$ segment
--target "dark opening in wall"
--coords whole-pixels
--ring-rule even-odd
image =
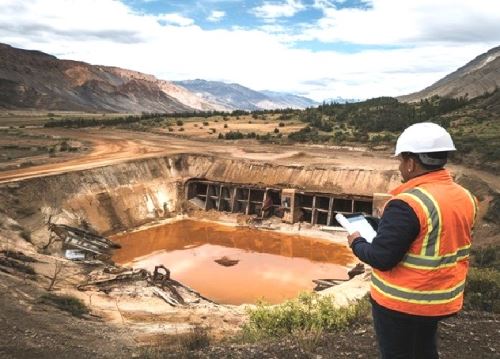
[[[330,197],[316,196],[316,208],[318,208],[328,210],[329,208],[330,201]]]
[[[282,217],[285,211],[295,211],[296,215],[290,223],[298,221],[322,225],[338,225],[334,217],[337,212],[344,213],[363,212],[368,214],[372,213],[372,202],[370,197],[355,196],[350,197],[324,193],[317,193],[297,192],[292,189],[288,189],[292,198],[293,205],[289,205],[286,209],[282,207],[282,190],[275,188],[261,188],[251,185],[215,182],[200,180],[189,180],[187,184],[187,199],[198,207],[207,210],[213,209],[226,212],[239,213],[259,216],[263,214],[263,206],[272,207],[268,214],[275,215]]]
[[[254,202],[261,202],[264,200],[264,196],[265,190],[250,189],[250,200]]]
[[[372,202],[366,201],[355,201],[354,204],[354,212],[362,212],[366,214],[371,214],[372,212]]]
[[[299,207],[313,208],[313,198],[314,196],[311,195],[299,194],[297,197],[299,201]]]
[[[328,212],[318,212],[317,219],[317,220],[316,224],[323,225],[328,225]]]
[[[301,208],[302,214],[300,221],[304,222],[311,223],[312,219],[312,211],[311,209]]]
[[[267,192],[267,196],[271,198],[274,207],[275,206],[280,206],[281,204],[281,198],[280,191],[276,190],[268,190]]]
[[[231,212],[231,202],[227,200],[223,199],[221,199],[219,209],[219,211],[230,212]]]
[[[353,205],[352,203],[353,201],[349,199],[345,199],[335,198],[334,201],[334,208],[333,208],[335,212],[339,212],[352,213],[353,211]]]

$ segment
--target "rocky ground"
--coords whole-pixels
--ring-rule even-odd
[[[202,358],[342,358],[377,358],[377,350],[375,336],[370,319],[366,318],[364,322],[351,326],[348,330],[340,332],[323,334],[319,337],[304,337],[298,336],[251,345],[217,345],[189,353],[187,357]],[[439,329],[439,350],[441,358],[464,358],[498,358],[500,354],[500,315],[483,312],[462,312],[457,316],[442,322]],[[176,357],[176,353],[164,357]]]
[[[44,292],[32,283],[30,279],[19,278],[0,272],[0,326],[2,334],[0,338],[0,358],[88,358],[92,357],[111,358],[130,357],[134,351],[135,343],[125,327],[120,328],[107,324],[93,317],[77,318],[50,305],[40,303],[40,299]]]
[[[0,325],[2,332],[0,339],[0,357],[7,358],[180,358],[376,358],[377,347],[369,316],[344,331],[334,333],[298,334],[282,339],[271,340],[252,344],[245,344],[237,339],[225,339],[225,342],[211,342],[207,347],[201,342],[178,340],[174,337],[160,339],[154,346],[145,346],[137,342],[134,331],[125,326],[113,325],[104,322],[95,316],[85,315],[81,318],[77,318],[50,305],[41,303],[40,298],[44,292],[35,286],[28,277],[18,277],[0,272]],[[498,358],[500,354],[500,315],[483,312],[474,312],[464,311],[457,316],[447,319],[440,324],[439,335],[439,350],[442,358]],[[194,344],[195,350],[188,350]],[[195,347],[204,346],[200,350]]]

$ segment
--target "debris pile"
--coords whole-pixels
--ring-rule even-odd
[[[63,243],[62,248],[67,259],[76,260],[91,260],[110,261],[112,250],[120,248],[120,245],[113,242],[106,238],[82,229],[77,228],[62,224],[49,223],[48,226],[50,233],[49,243],[45,246],[47,247],[59,238]]]
[[[153,274],[144,269],[133,269],[112,267],[108,267],[101,271],[100,270],[89,274],[88,280],[84,283],[77,286],[78,290],[85,291],[90,290],[101,291],[107,294],[117,294],[119,295],[137,293],[138,290],[142,291],[141,296],[153,295],[159,297],[172,306],[179,306],[203,302],[214,303],[200,294],[199,293],[171,278],[170,277],[170,271],[162,265],[156,266]]]

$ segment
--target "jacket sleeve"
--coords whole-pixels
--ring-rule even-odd
[[[418,235],[420,230],[420,223],[415,213],[411,207],[402,200],[391,200],[387,205],[385,209],[378,228],[377,233],[371,244],[361,237],[355,239],[351,246],[354,254],[362,261],[381,271],[386,271],[391,269],[397,265],[403,258]]]

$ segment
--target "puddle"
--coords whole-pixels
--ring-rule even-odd
[[[111,238],[123,247],[115,253],[113,260],[119,264],[151,270],[157,265],[162,264],[170,269],[172,278],[185,284],[218,303],[231,304],[256,303],[259,299],[271,303],[279,303],[296,296],[303,291],[311,291],[315,286],[311,279],[347,278],[346,265],[353,262],[354,258],[349,250],[344,246],[321,239],[282,234],[277,232],[225,226],[219,224],[187,220],[177,222]]]

